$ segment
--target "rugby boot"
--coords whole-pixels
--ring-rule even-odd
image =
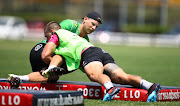
[[[7,74],[9,75],[8,80],[9,84],[10,82],[10,87],[12,88],[16,88],[17,89],[21,83],[22,86],[22,80],[18,77],[17,77],[13,74]]]
[[[60,67],[53,67],[55,68],[48,69],[46,70],[42,73],[43,77],[47,78],[53,75],[63,75],[65,71],[65,69]]]
[[[119,94],[121,92],[119,87],[112,87],[112,88],[108,90],[103,99],[103,101],[111,101],[115,95]]]
[[[147,95],[149,95],[147,99],[147,102],[156,102],[157,101],[158,93],[159,93],[161,89],[161,85],[158,83],[154,83],[149,89]]]

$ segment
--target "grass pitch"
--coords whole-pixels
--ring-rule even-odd
[[[102,48],[106,51],[112,55],[116,62],[126,73],[131,74],[138,75],[147,80],[151,82],[160,83],[165,86],[176,86],[180,87],[180,77],[179,79],[180,71],[180,48],[168,48],[146,47],[133,47],[123,46],[103,45],[94,45]],[[32,72],[29,60],[29,55],[31,48],[38,42],[36,41],[18,41],[4,40],[0,40],[0,78],[7,78],[9,73],[18,74],[22,75],[25,74]],[[102,100],[99,100],[85,99],[85,105],[88,106],[92,105],[95,106],[95,105],[102,106],[114,106],[121,105],[125,106],[138,105],[158,105],[169,106],[180,105],[180,102],[158,102],[154,103],[138,102],[126,101],[114,100],[111,102],[102,102]],[[79,81],[81,81],[90,82],[86,75],[79,70],[78,70],[74,72],[60,77],[60,80]]]

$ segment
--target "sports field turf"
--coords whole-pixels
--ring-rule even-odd
[[[180,87],[180,48],[168,48],[146,47],[134,47],[122,46],[102,45],[94,45],[102,48],[113,56],[117,64],[127,73],[131,74],[138,75],[149,81],[153,82],[160,83],[165,86],[176,86]],[[4,40],[0,40],[0,78],[7,78],[9,73],[18,74],[27,74],[31,72],[31,69],[29,61],[29,55],[31,48],[38,42],[36,41],[18,41]],[[115,100],[111,102],[102,102],[102,100],[99,100],[85,99],[85,106],[91,105],[94,106],[96,105],[101,106],[114,106],[121,105],[125,106],[144,105],[160,105],[171,106],[178,105],[180,106],[180,102],[159,102],[153,103],[139,102],[125,101]],[[66,75],[60,77],[60,80],[81,81],[89,82],[89,80],[86,76],[85,74],[78,70],[70,74]]]

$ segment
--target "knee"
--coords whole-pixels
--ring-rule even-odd
[[[88,77],[90,80],[91,81],[96,82],[96,80],[95,75],[91,74],[92,75],[88,75]]]

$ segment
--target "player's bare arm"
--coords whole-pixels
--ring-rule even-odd
[[[48,42],[45,47],[42,53],[42,57],[41,55],[43,61],[47,64],[49,64],[52,58],[51,56],[53,55],[56,47],[56,44],[52,42]]]

